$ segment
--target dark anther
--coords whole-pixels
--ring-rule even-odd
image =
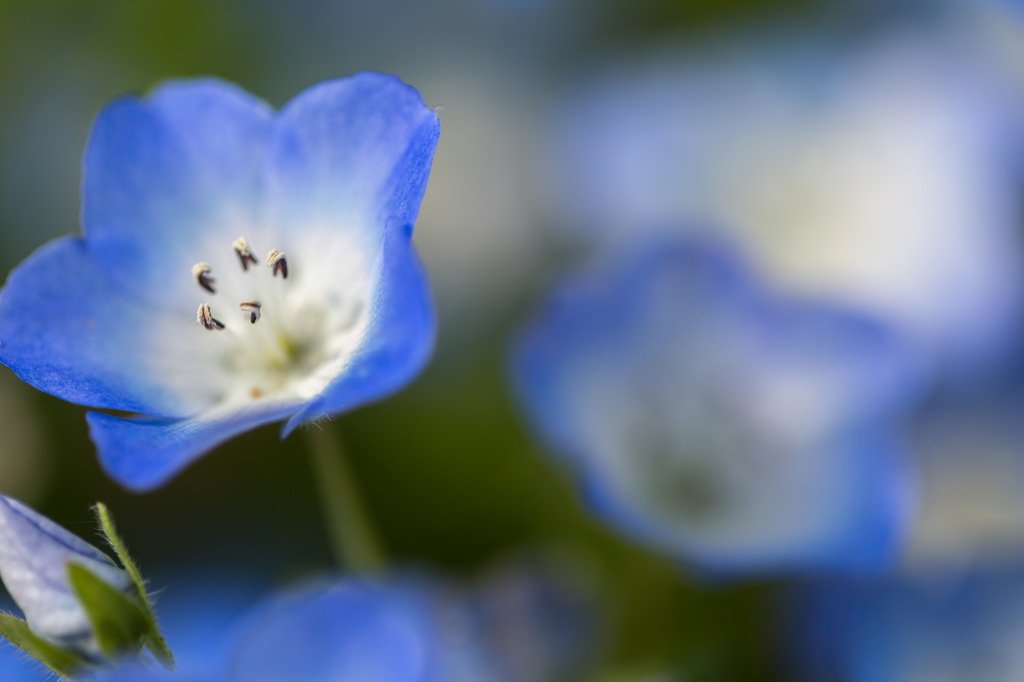
[[[207,263],[198,263],[192,267],[192,274],[194,279],[202,288],[210,293],[216,293],[213,285],[216,280],[209,275],[212,271],[210,267]]]
[[[239,259],[239,261],[243,271],[247,271],[250,263],[256,265],[258,262],[252,254],[247,242],[243,237],[239,237],[232,245],[235,252]]]
[[[221,330],[225,328],[225,325],[213,317],[209,304],[203,304],[199,306],[197,314],[197,320],[202,326],[208,330]]]
[[[247,299],[240,304],[240,310],[249,314],[251,324],[255,324],[260,319],[261,313],[261,304],[259,301],[252,299]]]
[[[285,258],[285,254],[276,250],[271,250],[266,259],[266,265],[272,268],[273,275],[276,276],[280,272],[283,279],[287,279],[288,273],[287,262]]]

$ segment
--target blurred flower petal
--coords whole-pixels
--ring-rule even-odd
[[[897,336],[871,320],[840,309],[773,297],[761,291],[724,249],[707,244],[654,244],[622,258],[607,272],[571,279],[557,289],[519,340],[513,359],[513,377],[527,417],[577,474],[591,509],[628,536],[663,550],[710,574],[728,575],[821,568],[858,570],[886,564],[899,544],[911,512],[912,490],[893,431],[893,420],[919,392],[923,375]]]

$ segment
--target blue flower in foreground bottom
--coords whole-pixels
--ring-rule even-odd
[[[902,459],[890,431],[892,418],[919,390],[920,376],[899,342],[884,329],[847,311],[766,296],[722,249],[709,245],[659,244],[633,255],[604,275],[578,278],[562,286],[519,340],[513,359],[514,379],[526,413],[547,441],[578,472],[591,509],[628,535],[666,551],[705,572],[720,575],[803,569],[866,569],[887,561],[905,529],[912,496]]]
[[[85,611],[68,583],[67,568],[68,563],[77,564],[116,589],[128,593],[134,588],[129,576],[101,551],[16,500],[0,495],[0,577],[11,596],[22,610],[30,626],[35,633],[60,646],[90,656],[98,655],[99,651]]]
[[[103,466],[117,481],[136,490],[155,487],[214,445],[258,425],[286,419],[283,435],[304,422],[339,413],[400,388],[423,367],[432,350],[435,320],[425,277],[409,242],[439,133],[438,120],[413,89],[386,75],[362,74],[313,86],[275,114],[267,105],[231,85],[211,79],[164,84],[144,99],[125,97],[112,102],[95,119],[83,159],[82,237],[65,237],[43,247],[12,272],[0,298],[0,361],[31,385],[71,402],[140,414],[130,419],[92,412],[86,417]]]
[[[226,678],[228,682],[277,682],[284,679],[294,682],[485,682],[495,679],[469,634],[461,631],[458,613],[442,614],[437,594],[427,586],[376,583],[367,581],[332,581],[308,586],[279,596],[254,613],[238,631],[238,640]]]
[[[95,673],[95,682],[263,682],[540,682],[570,678],[591,650],[583,651],[577,636],[594,628],[592,610],[587,623],[576,622],[575,613],[566,621],[564,607],[575,598],[570,585],[557,584],[564,576],[553,571],[509,567],[477,588],[452,587],[423,576],[394,576],[371,580],[327,578],[279,592],[250,608],[255,585],[237,572],[210,582],[208,572],[191,580],[184,576],[161,595],[162,624],[176,655],[177,668],[174,673],[135,660]],[[0,674],[7,673],[14,680],[45,680],[48,675],[17,663],[0,648]]]

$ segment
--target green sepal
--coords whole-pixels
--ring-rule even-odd
[[[67,563],[67,574],[69,586],[84,610],[100,650],[105,657],[113,659],[138,653],[142,647],[144,637],[148,629],[147,619],[141,607],[132,599],[75,563]]]
[[[154,611],[146,590],[145,583],[134,561],[129,554],[125,545],[117,533],[112,519],[104,503],[97,502],[95,509],[102,531],[107,541],[116,554],[135,585],[138,601],[136,605],[142,612],[145,622],[145,628],[141,636],[141,641],[164,668],[170,671],[174,670],[175,664],[173,655],[160,632]]]
[[[11,615],[0,613],[0,635],[13,645],[38,661],[55,674],[63,678],[74,679],[76,675],[89,669],[89,665],[84,659],[72,652],[61,649],[33,633],[26,622]]]

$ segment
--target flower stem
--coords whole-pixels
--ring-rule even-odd
[[[319,493],[322,514],[328,530],[335,559],[340,566],[354,572],[370,572],[380,569],[385,563],[384,552],[367,513],[351,471],[345,448],[328,426],[322,430],[311,430],[308,435],[308,448],[315,483]]]

